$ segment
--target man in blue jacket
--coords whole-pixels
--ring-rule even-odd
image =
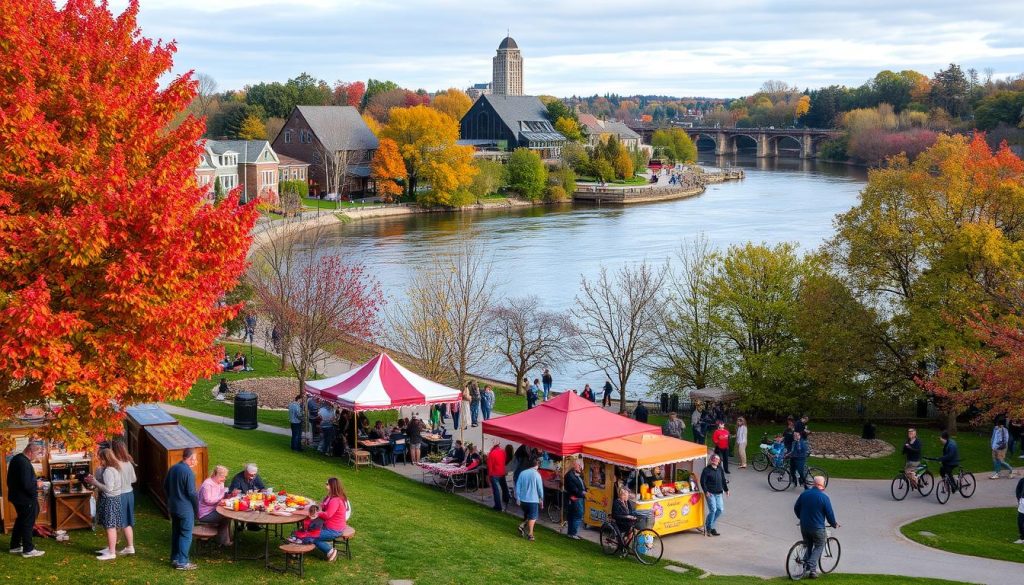
[[[825,493],[825,477],[818,476],[814,478],[814,488],[803,492],[798,498],[794,507],[794,512],[799,519],[799,523],[805,550],[810,551],[804,561],[804,572],[812,579],[819,577],[817,571],[821,555],[827,540],[826,523],[834,528],[840,527],[836,521],[829,497]]]
[[[800,432],[794,432],[792,446],[790,452],[790,474],[791,480],[794,485],[802,485],[806,491],[809,487],[806,481],[806,465],[807,459],[810,453],[808,443]]]
[[[171,563],[174,568],[180,570],[194,570],[198,566],[189,560],[193,526],[198,516],[197,491],[195,485],[195,475],[192,469],[197,463],[197,457],[193,448],[185,448],[182,453],[182,460],[170,468],[164,482],[164,490],[167,500],[168,512],[171,518]]]

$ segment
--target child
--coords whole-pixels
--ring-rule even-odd
[[[311,544],[315,542],[320,535],[324,520],[316,517],[320,511],[320,506],[313,504],[307,508],[309,518],[302,521],[303,526],[303,530],[294,531],[288,541],[295,544]]]
[[[770,449],[773,457],[773,463],[775,467],[781,467],[783,464],[783,458],[785,451],[785,447],[783,442],[783,438],[781,434],[777,434]]]

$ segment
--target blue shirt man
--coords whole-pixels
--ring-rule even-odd
[[[809,573],[811,578],[816,578],[821,555],[828,538],[825,523],[834,528],[839,527],[834,514],[830,499],[825,493],[825,477],[814,477],[814,488],[803,492],[798,498],[794,506],[795,515],[799,518],[804,547],[810,553],[804,560],[804,572]]]
[[[171,518],[171,562],[173,567],[179,570],[193,570],[198,567],[189,560],[193,526],[198,516],[198,496],[195,484],[195,475],[192,469],[197,463],[197,457],[193,448],[185,448],[182,453],[182,461],[172,466],[164,480],[164,491],[166,495],[168,512]]]
[[[302,407],[301,395],[298,395],[289,405],[288,409],[289,417],[289,421],[291,429],[291,450],[296,451],[301,451],[301,440],[303,416]]]
[[[538,471],[539,460],[533,458],[526,463],[527,467],[519,475],[515,483],[515,495],[523,511],[524,517],[523,521],[519,526],[519,533],[530,540],[534,540],[534,526],[539,515],[539,511],[543,506],[544,490],[543,481]]]

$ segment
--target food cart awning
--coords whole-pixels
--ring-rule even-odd
[[[561,456],[581,453],[584,444],[638,433],[661,434],[661,429],[605,410],[600,406],[571,392],[566,392],[532,409],[483,422],[483,434],[492,435],[541,449],[550,453]]]
[[[600,461],[633,468],[650,468],[673,463],[703,459],[707,456],[707,446],[657,434],[644,433],[591,443],[583,446],[583,455]]]
[[[394,361],[385,353],[381,353],[361,366],[340,375],[325,379],[305,382],[306,392],[355,411],[396,409],[401,407],[453,402],[461,399],[461,392],[413,373]]]

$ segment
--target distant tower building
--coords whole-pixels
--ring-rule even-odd
[[[493,72],[492,95],[503,95],[514,96],[523,95],[523,62],[521,54],[516,42],[508,35],[500,44],[497,50],[497,54],[493,59]]]

